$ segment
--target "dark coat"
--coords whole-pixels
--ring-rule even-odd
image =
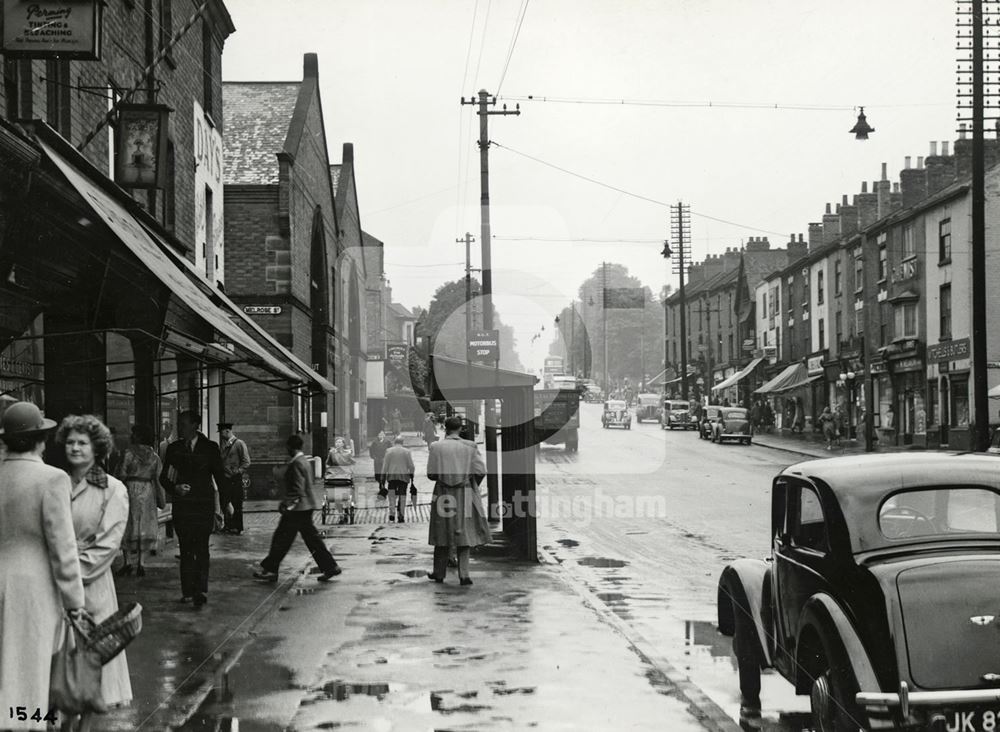
[[[387,450],[391,447],[391,443],[387,440],[381,441],[377,439],[370,444],[369,453],[374,462],[374,468],[376,473],[381,472],[382,464]]]
[[[290,460],[285,471],[283,484],[285,492],[282,503],[289,511],[307,511],[316,510],[319,506],[313,487],[313,478],[312,467],[304,454],[300,452]]]
[[[216,487],[223,485],[225,476],[219,445],[199,432],[192,452],[186,440],[178,439],[168,445],[159,482],[172,497],[175,512],[179,507],[198,507],[207,506],[210,510],[214,503],[214,494]],[[185,483],[191,486],[190,492],[184,496],[179,495],[174,486]]]

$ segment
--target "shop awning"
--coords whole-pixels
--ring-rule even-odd
[[[821,378],[822,374],[810,376],[804,364],[797,363],[789,366],[753,393],[758,394],[781,393],[804,385]]]
[[[682,381],[682,377],[679,376],[675,378],[664,382],[664,385],[679,383]],[[700,372],[695,371],[691,372],[688,372],[687,376],[689,381],[693,378],[697,378],[699,373]]]
[[[731,376],[725,379],[712,387],[712,391],[724,389],[732,386],[736,384],[751,373],[757,365],[763,361],[763,358],[756,358],[742,369]]]
[[[218,301],[202,289],[190,274],[190,269],[181,267],[158,243],[142,224],[113,196],[94,183],[70,161],[43,141],[39,140],[41,148],[99,217],[131,252],[181,301],[215,330],[221,337],[246,353],[249,362],[293,383],[312,380],[326,390],[334,390],[333,385],[293,356],[263,331],[269,345],[277,348],[296,368],[290,367],[262,348],[262,344],[242,329],[230,318],[230,314],[242,314],[230,300],[231,310],[229,314],[219,303],[229,299],[217,292]],[[212,288],[205,279],[203,286]]]

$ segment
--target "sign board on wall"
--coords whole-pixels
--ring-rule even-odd
[[[969,357],[970,347],[970,342],[968,338],[964,338],[956,340],[944,342],[927,346],[926,352],[927,362],[932,363],[956,360]]]
[[[2,0],[3,10],[3,33],[1,50],[6,56],[40,58],[58,57],[86,60],[99,60],[101,49],[101,15],[103,4],[102,0]]]
[[[223,142],[220,132],[198,102],[193,101],[194,159],[195,233],[196,261],[200,270],[213,282],[224,282],[224,251]]]
[[[282,306],[244,306],[243,309],[244,313],[255,315],[277,315],[282,313]]]
[[[809,375],[813,375],[823,373],[824,369],[823,364],[823,356],[812,356],[807,359],[807,370]]]
[[[409,346],[405,343],[386,343],[386,356],[384,364],[384,391],[387,396],[404,392],[412,391],[409,369]]]

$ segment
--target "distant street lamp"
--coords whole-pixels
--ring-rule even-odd
[[[868,125],[864,111],[864,107],[861,106],[857,121],[853,128],[848,132],[855,135],[855,139],[862,140],[868,139],[868,134],[876,131]]]

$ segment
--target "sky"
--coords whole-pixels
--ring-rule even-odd
[[[778,248],[837,203],[881,177],[882,162],[895,182],[906,157],[927,156],[930,141],[955,140],[955,3],[938,0],[841,0],[837,3],[797,0],[226,0],[237,30],[226,43],[223,59],[224,80],[300,80],[304,53],[316,52],[331,162],[339,162],[343,143],[353,142],[362,228],[385,243],[386,272],[397,303],[427,307],[438,285],[464,276],[464,233],[473,233],[473,268],[480,266],[478,117],[462,101],[485,89],[520,116],[489,116],[493,283],[497,311],[515,329],[521,361],[529,368],[540,368],[552,338],[533,339],[574,296],[581,283],[605,261],[621,263],[655,292],[677,281],[659,252],[669,235],[670,206],[682,201],[691,207],[691,252],[695,262],[764,235]],[[849,134],[861,104],[875,133],[865,142]]]

